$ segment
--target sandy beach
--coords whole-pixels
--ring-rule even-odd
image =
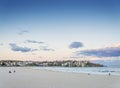
[[[112,76],[106,75],[96,75],[90,74],[92,75],[78,73],[74,73],[60,72],[56,72],[44,70],[41,70],[33,69],[29,67],[10,67],[1,67],[0,70],[0,88],[120,88],[120,76],[116,76],[110,75]],[[10,70],[13,73],[9,73]],[[13,72],[14,70],[16,71],[15,73]]]

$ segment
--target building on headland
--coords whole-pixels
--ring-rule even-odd
[[[1,61],[0,62],[0,66],[4,66],[8,67],[15,66],[21,66],[19,67],[26,66],[42,66],[40,67],[49,66],[54,66],[69,67],[103,67],[103,65],[99,64],[92,63],[89,61],[74,61],[76,60],[72,61],[74,60],[59,61],[41,61],[43,62],[37,61],[17,61],[13,60],[15,61],[9,60],[3,60]]]

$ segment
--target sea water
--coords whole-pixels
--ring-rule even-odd
[[[85,73],[94,74],[107,75],[110,73],[112,75],[120,75],[120,67],[35,67],[35,69],[43,69],[53,71],[65,72],[69,72],[80,73]]]

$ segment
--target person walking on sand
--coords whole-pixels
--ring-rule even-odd
[[[87,74],[90,75],[90,73]]]
[[[16,72],[14,69],[14,74]]]

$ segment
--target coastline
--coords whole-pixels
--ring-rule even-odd
[[[95,74],[90,75],[83,73],[79,73],[65,72],[50,71],[41,69],[41,70],[34,69],[31,67],[8,67],[4,68],[0,68],[0,88],[120,88],[120,76],[116,76],[112,75],[108,76],[109,75],[93,75]],[[13,72],[11,73],[8,73],[9,70]],[[14,73],[13,71],[15,70],[16,72]]]
[[[51,71],[64,72],[72,73],[76,73],[81,74],[79,73],[87,74],[100,75],[115,75],[120,76],[120,68],[116,67],[35,67],[32,69],[45,70]]]

